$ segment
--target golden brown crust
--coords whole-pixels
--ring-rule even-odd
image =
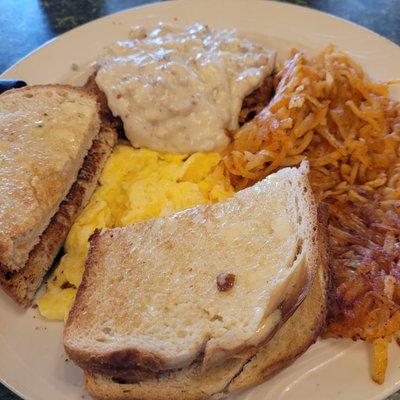
[[[22,269],[16,273],[0,271],[0,283],[8,294],[19,304],[25,308],[31,305],[35,294],[61,247],[76,217],[82,209],[87,203],[97,184],[97,181],[106,160],[110,154],[116,142],[116,132],[105,123],[102,128],[98,136],[94,141],[92,147],[85,159],[76,181],[71,188],[66,198],[61,204],[59,209],[42,235],[40,241],[31,252],[27,263]]]
[[[120,137],[125,137],[123,133],[123,125],[121,119],[113,116],[111,111],[108,106],[106,95],[99,88],[95,80],[96,76],[96,71],[89,76],[84,86],[85,90],[92,94],[96,96],[99,104],[100,115],[102,120],[108,121],[118,132]]]
[[[97,100],[99,104],[100,115],[101,115],[103,119],[110,120],[113,118],[112,115],[111,110],[109,109],[106,96],[98,87],[95,80],[96,76],[96,72],[93,72],[88,78],[84,86],[84,89],[89,93],[95,96],[96,96]]]
[[[86,353],[82,353],[73,349],[66,349],[67,354],[79,367],[88,372],[95,374],[104,374],[112,378],[115,382],[124,383],[136,383],[145,380],[158,377],[157,371],[162,367],[162,361],[154,356],[154,354],[141,352],[134,349],[115,351],[117,350],[110,351],[107,357],[94,355],[92,357]],[[132,366],[138,366],[136,369]]]
[[[49,88],[62,89],[71,90],[71,88],[75,91],[79,91],[82,95],[87,96],[89,95],[91,97],[95,100],[97,100],[96,94],[86,90],[85,88],[81,87],[73,86],[66,84],[40,84],[42,85],[26,86],[20,88],[7,90],[7,91],[2,93],[1,96],[4,97],[10,95],[11,95],[16,91],[20,92],[29,91],[34,87],[39,88]]]

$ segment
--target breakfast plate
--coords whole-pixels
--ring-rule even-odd
[[[293,5],[257,0],[204,0],[200,2],[183,0],[156,4],[125,11],[96,20],[67,33],[37,50],[6,71],[1,77],[22,79],[31,84],[67,82],[77,84],[83,83],[90,72],[90,65],[105,46],[126,36],[132,24],[151,25],[160,21],[166,21],[182,27],[200,21],[217,28],[234,27],[243,32],[265,37],[265,43],[283,53],[290,47],[319,49],[328,44],[333,43],[356,59],[374,79],[379,81],[397,78],[400,67],[400,48],[389,41],[367,30],[329,15]],[[27,400],[85,398],[82,372],[67,358],[62,345],[62,323],[45,321],[34,308],[22,312],[1,291],[0,296],[0,380],[11,389]],[[382,399],[400,388],[400,350],[395,343],[390,344],[390,359],[385,384],[379,386],[369,379],[369,344],[345,340],[320,340],[303,356],[292,365],[267,382],[235,396],[235,398],[251,400],[260,399],[361,399],[365,400]],[[394,91],[393,96],[400,98],[400,93]]]

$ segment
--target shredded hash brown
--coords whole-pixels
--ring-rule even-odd
[[[372,341],[389,337],[400,329],[400,103],[389,99],[389,83],[381,84],[373,83],[356,63],[346,55],[330,46],[315,57],[308,58],[300,52],[294,54],[275,77],[275,95],[263,111],[233,134],[233,141],[224,161],[236,189],[244,188],[282,167],[298,165],[306,157],[311,163],[311,182],[318,199],[327,205],[329,213],[334,286],[327,324],[324,337],[342,337]]]

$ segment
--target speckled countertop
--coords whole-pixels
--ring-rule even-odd
[[[102,16],[128,8],[154,2],[156,0],[0,0],[0,72],[2,72],[31,51],[56,36],[79,25]],[[294,0],[285,2],[306,6],[330,13],[367,27],[395,42],[400,45],[400,0]],[[0,384],[0,400],[15,400],[20,399]],[[400,400],[400,392],[390,397],[390,400]]]

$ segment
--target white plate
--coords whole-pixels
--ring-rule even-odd
[[[400,48],[389,41],[367,30],[337,18],[312,10],[282,3],[268,2],[257,0],[186,0],[157,4],[125,11],[92,22],[67,33],[37,50],[5,72],[2,77],[23,79],[32,84],[55,82],[78,82],[83,80],[88,65],[105,45],[126,36],[131,24],[151,24],[161,20],[183,25],[203,21],[214,27],[236,27],[243,31],[267,35],[310,48],[319,48],[331,42],[348,52],[363,65],[374,79],[383,80],[398,78],[400,73]],[[79,369],[66,359],[62,346],[62,323],[44,321],[35,310],[21,311],[4,294],[0,292],[0,380],[26,400],[67,400],[84,398],[82,375]],[[340,340],[319,341],[291,366],[266,383],[234,397],[243,400],[267,399],[294,400],[333,399],[370,400],[383,398],[400,388],[400,351],[394,343],[390,347],[390,360],[385,384],[378,386],[369,379],[369,349],[365,343]],[[71,71],[72,62],[82,67],[78,73]]]

